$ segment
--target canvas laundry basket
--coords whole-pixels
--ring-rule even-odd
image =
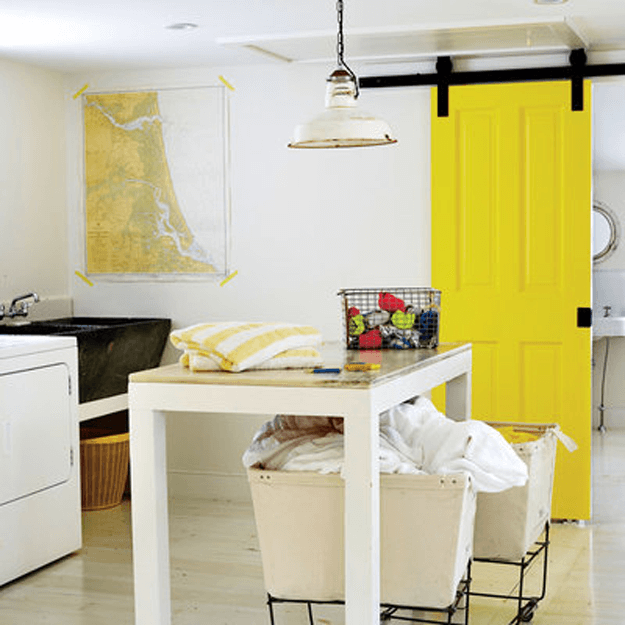
[[[520,560],[539,537],[550,519],[557,442],[559,438],[571,450],[576,447],[572,440],[564,435],[557,424],[543,424],[488,422],[492,426],[499,430],[510,428],[519,432],[526,432],[534,435],[536,440],[520,443],[512,443],[512,447],[528,467],[528,481],[524,486],[516,487],[497,493],[478,493],[477,506],[475,523],[474,554],[476,558],[507,560]]]
[[[438,608],[452,605],[472,552],[476,496],[469,477],[465,474],[439,475],[384,475],[380,476],[381,538],[381,601],[388,604]],[[344,484],[340,476],[305,472],[267,471],[253,468],[248,471],[267,593],[277,598],[325,601],[344,600],[344,535],[343,510]]]

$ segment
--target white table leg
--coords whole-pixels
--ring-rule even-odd
[[[165,431],[165,414],[157,411],[132,409],[131,402],[130,419],[130,437],[131,483],[135,609],[135,625],[169,625],[171,620],[169,549]]]
[[[345,588],[345,625],[379,625],[380,579],[379,557],[380,551],[379,463],[379,427],[377,415],[371,416],[367,412],[345,416],[345,568],[346,573]]]
[[[446,409],[445,407],[446,416],[457,421],[467,420],[471,418],[471,373],[470,371],[450,380],[446,384]]]

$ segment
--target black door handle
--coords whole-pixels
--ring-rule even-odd
[[[577,307],[577,327],[582,328],[590,328],[592,325],[592,309],[585,307]]]

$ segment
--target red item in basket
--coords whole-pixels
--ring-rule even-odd
[[[385,310],[389,312],[394,312],[398,310],[405,311],[406,307],[404,301],[389,293],[381,292],[379,295],[378,303],[380,310]]]
[[[359,347],[363,349],[379,349],[382,345],[382,337],[380,332],[377,328],[359,336]]]
[[[348,317],[354,317],[360,314],[360,310],[357,307],[353,306],[348,309]]]

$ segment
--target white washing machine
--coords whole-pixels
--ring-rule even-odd
[[[80,456],[78,414],[78,387],[77,343],[75,337],[55,337],[0,335],[0,585],[81,548]]]

